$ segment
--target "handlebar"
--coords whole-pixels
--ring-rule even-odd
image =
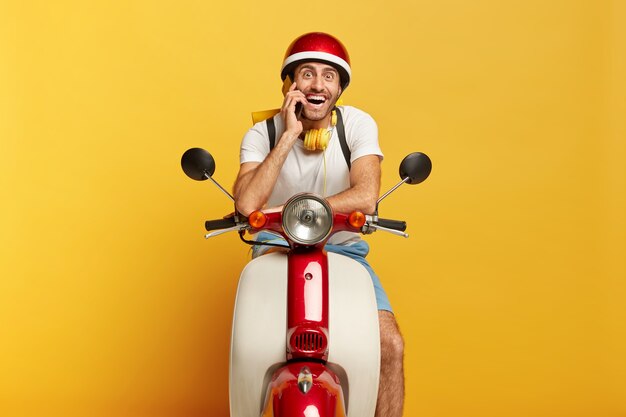
[[[370,234],[377,230],[386,231],[404,237],[408,237],[408,234],[404,233],[407,227],[406,221],[378,218],[374,216],[366,215],[367,222],[360,231],[365,234]],[[235,231],[240,231],[250,229],[250,227],[247,220],[241,223],[236,222],[235,217],[227,217],[221,219],[205,221],[205,227],[208,232],[211,232],[204,236],[207,238],[219,235],[226,232]]]
[[[234,217],[229,217],[229,218],[214,220],[209,220],[205,222],[205,227],[207,231],[209,231],[221,229],[226,229],[235,226],[236,224]]]
[[[388,219],[379,218],[378,221],[378,225],[382,227],[386,228],[403,232],[407,229],[407,225],[405,221],[401,221]]]

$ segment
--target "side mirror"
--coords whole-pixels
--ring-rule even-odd
[[[412,185],[421,183],[430,175],[432,168],[432,163],[430,159],[426,154],[419,152],[415,152],[406,156],[401,162],[399,170],[400,178],[404,181],[407,177],[410,178],[404,182]]]
[[[212,178],[215,171],[215,161],[211,154],[206,150],[199,148],[191,148],[184,153],[181,159],[181,165],[184,172],[190,178],[199,181],[209,179],[226,195],[234,202],[234,197]]]
[[[376,204],[376,214],[378,211],[378,205],[380,202],[404,183],[413,184],[418,184],[427,179],[431,172],[432,168],[432,163],[430,159],[426,154],[419,152],[415,152],[406,156],[401,162],[399,170],[401,181],[379,198]]]
[[[184,153],[181,160],[181,166],[186,175],[190,178],[198,181],[202,181],[212,177],[215,171],[215,161],[211,154],[206,150],[199,148],[191,148]]]

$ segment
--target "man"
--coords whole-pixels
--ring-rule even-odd
[[[337,100],[350,82],[351,72],[349,57],[345,48],[336,38],[324,33],[310,33],[297,38],[287,50],[281,73],[281,77],[288,87],[283,89],[285,97],[280,112],[267,123],[257,123],[245,136],[242,143],[240,158],[241,165],[234,189],[237,210],[246,216],[259,208],[280,206],[290,197],[299,192],[310,192],[325,196],[335,212],[351,212],[357,210],[366,213],[374,213],[379,192],[382,154],[379,147],[377,125],[369,115],[353,107],[343,106],[335,107]],[[341,232],[332,236],[327,249],[349,256],[364,264],[372,276],[378,304],[381,342],[381,373],[376,417],[398,417],[402,415],[404,392],[403,361],[403,341],[387,298],[377,277],[364,259],[368,251],[367,244],[356,234]]]

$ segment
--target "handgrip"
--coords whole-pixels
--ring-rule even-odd
[[[407,226],[405,221],[401,221],[388,219],[379,218],[377,224],[378,225],[386,228],[400,231],[404,232],[405,231]]]
[[[207,231],[230,228],[231,227],[235,226],[236,224],[234,217],[229,217],[229,218],[214,220],[209,220],[205,222],[205,227]]]

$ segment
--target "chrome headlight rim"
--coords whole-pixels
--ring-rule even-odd
[[[282,229],[286,236],[295,243],[306,246],[313,246],[326,240],[332,231],[333,221],[333,212],[331,207],[328,202],[324,198],[314,194],[305,193],[301,193],[290,198],[284,205],[282,213]],[[323,221],[320,233],[317,234],[314,238],[308,239],[303,238],[294,233],[290,226],[286,224],[293,216],[290,212],[298,204],[307,200],[311,200],[321,205],[321,209],[323,209],[321,221]]]

